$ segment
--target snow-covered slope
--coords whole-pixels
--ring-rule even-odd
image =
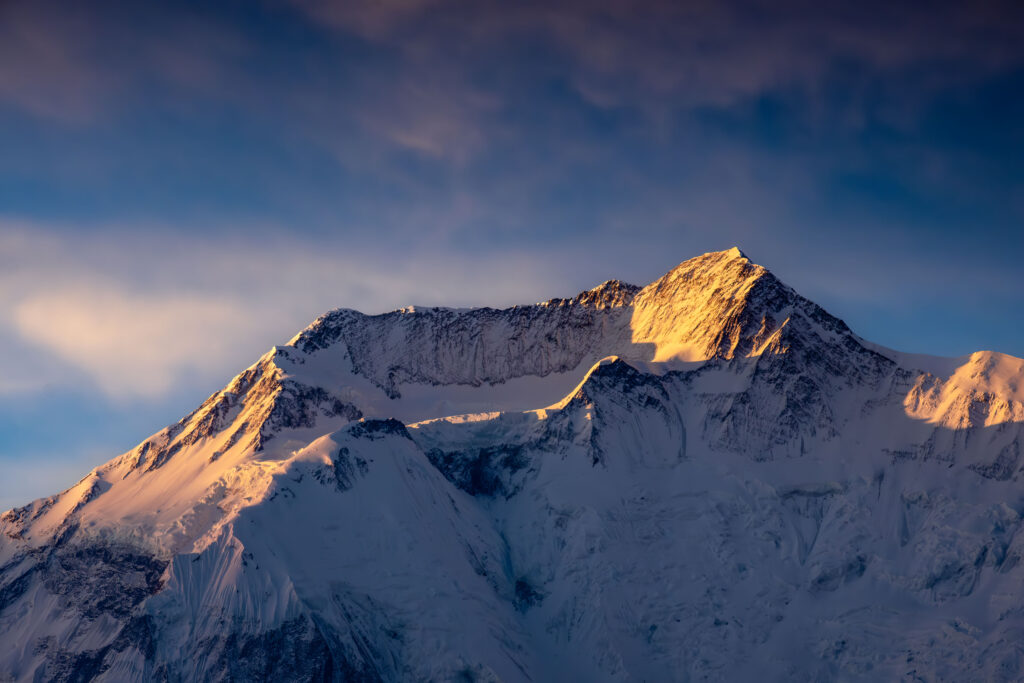
[[[1020,642],[1024,588],[1020,448],[1024,418],[1024,361],[988,351],[948,361],[902,354],[862,341],[843,324],[734,249],[693,258],[643,289],[612,280],[573,298],[502,310],[409,308],[374,317],[345,309],[329,313],[247,369],[187,417],[94,471],[69,490],[4,514],[0,526],[0,680],[620,680],[1019,679],[1024,673]]]

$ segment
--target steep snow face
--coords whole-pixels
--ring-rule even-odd
[[[369,420],[319,438],[276,467],[261,489],[259,503],[237,512],[203,551],[171,560],[164,589],[147,606],[157,636],[153,662],[145,665],[146,674],[188,679],[302,679],[334,676],[342,680],[455,680],[465,671],[498,679],[516,679],[525,664],[532,668],[526,634],[510,616],[513,587],[501,565],[503,542],[471,498],[452,488],[410,439],[405,427],[395,420]],[[266,661],[250,662],[237,656],[243,643],[259,642]],[[458,651],[437,646],[446,642],[461,643]],[[386,569],[378,563],[381,557],[390,558]]]
[[[969,462],[939,462],[892,457],[892,434],[872,430],[881,415],[897,416],[901,405],[865,400],[840,439],[821,432],[813,420],[800,422],[798,432],[780,436],[794,443],[792,459],[751,461],[752,453],[709,437],[711,411],[696,389],[702,371],[644,374],[617,360],[595,369],[575,394],[549,410],[471,420],[447,418],[413,425],[410,433],[453,484],[483,500],[511,549],[511,561],[533,601],[525,616],[536,632],[549,634],[547,656],[597,662],[603,680],[807,680],[830,679],[1019,680],[1023,661],[1016,643],[1023,625],[1018,606],[1024,575],[1020,565],[1022,519],[1015,487],[978,476]]]
[[[674,360],[694,361],[785,352],[794,337],[817,335],[821,341],[845,340],[851,336],[844,323],[794,292],[764,268],[752,263],[736,248],[727,251],[706,255],[685,262],[638,293],[634,300],[630,325],[634,343],[652,346],[652,361]]]
[[[19,680],[622,680],[894,678],[1019,679],[1024,673],[1020,652],[1021,508],[1015,483],[1024,473],[1024,361],[985,351],[963,359],[930,359],[877,348],[734,249],[693,258],[643,289],[612,280],[574,297],[502,310],[415,308],[372,316],[345,309],[329,313],[252,365],[185,418],[89,474],[69,490],[0,516],[0,678]]]
[[[951,373],[944,377],[928,374],[920,375],[905,400],[908,415],[952,429],[958,429],[978,425],[991,426],[1012,422],[1024,422],[1024,360],[993,352],[978,352],[971,355]]]
[[[401,398],[405,385],[480,385],[500,383],[524,376],[540,377],[572,371],[608,353],[607,349],[628,343],[629,304],[637,288],[612,281],[570,299],[554,299],[545,303],[502,310],[486,309],[457,310],[438,308],[411,308],[377,316],[367,316],[354,311],[338,310],[317,320],[290,343],[309,355],[332,357],[334,366],[343,357],[354,374],[365,378],[391,398]]]

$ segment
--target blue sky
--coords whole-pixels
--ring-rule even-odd
[[[327,309],[345,305],[374,313],[407,304],[504,305],[569,295],[614,276],[643,285],[690,256],[735,245],[869,339],[901,349],[951,356],[986,347],[1024,357],[1024,13],[1017,2],[858,3],[782,2],[501,2],[433,0],[86,3],[16,0],[0,4],[0,372],[0,509],[55,491],[179,417],[259,356]]]

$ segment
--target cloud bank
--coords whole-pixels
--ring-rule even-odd
[[[566,286],[566,275],[554,267],[555,255],[540,258],[510,251],[453,268],[443,256],[416,251],[375,253],[365,250],[346,251],[333,244],[310,244],[281,234],[240,241],[224,239],[182,244],[170,230],[159,236],[150,231],[142,238],[115,231],[82,239],[33,226],[31,230],[7,224],[0,232],[4,260],[0,283],[0,327],[9,343],[24,349],[25,353],[5,355],[0,375],[9,379],[0,388],[9,392],[89,382],[113,400],[156,399],[190,380],[224,381],[272,345],[282,343],[318,315],[342,305],[373,313],[411,304],[435,305],[531,303],[528,297],[548,296]]]

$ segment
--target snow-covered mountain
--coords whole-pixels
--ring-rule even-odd
[[[613,280],[575,297],[507,309],[408,308],[381,315],[335,310],[267,354],[187,416],[58,494],[3,514],[0,524],[0,680],[204,681],[209,680],[497,681],[846,680],[1016,680],[1024,676],[1024,547],[1021,443],[1024,439],[1024,361],[990,351],[944,360],[898,353],[861,340],[847,326],[733,249],[693,258],[643,289]]]

